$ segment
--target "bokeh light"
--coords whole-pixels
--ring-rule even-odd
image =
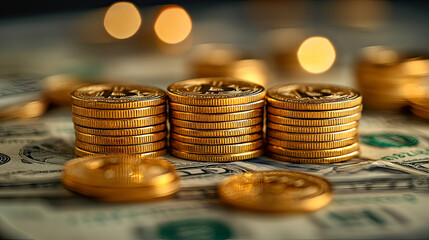
[[[112,5],[107,11],[104,18],[104,26],[107,32],[113,37],[119,39],[124,39],[129,38],[137,32],[140,27],[141,23],[141,17],[139,11],[136,6],[131,3],[127,2],[119,2]]]
[[[303,42],[299,48],[297,54],[299,62],[302,68],[311,73],[317,74],[318,73],[322,73],[328,70],[333,64],[335,60],[336,56],[335,49],[331,42],[327,38],[323,37],[310,37]]]
[[[179,43],[183,41],[188,37],[191,32],[192,28],[192,21],[189,15],[186,10],[179,6],[175,5],[170,5],[165,7],[160,13],[154,25],[154,29],[156,34],[160,40],[168,44],[175,44]]]

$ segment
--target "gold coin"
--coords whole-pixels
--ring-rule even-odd
[[[3,108],[0,108],[0,119],[5,120],[5,119],[24,118],[28,118],[37,117],[42,115],[46,112],[48,105],[47,101],[43,99],[38,99],[40,100],[36,100],[27,102],[17,105],[8,106]]]
[[[349,108],[359,105],[362,101],[361,95],[358,91],[351,88],[330,85],[308,84],[294,84],[292,85],[286,85],[274,87],[267,91],[267,100],[269,105],[278,108],[293,110],[329,110]]]
[[[425,109],[429,109],[429,97],[422,97],[420,98],[412,98],[408,99],[409,102],[414,106],[415,106]]]
[[[85,127],[94,128],[109,129],[130,128],[143,127],[147,126],[160,124],[165,123],[166,119],[166,114],[162,114],[158,115],[140,118],[118,119],[106,119],[92,118],[84,117],[77,115],[73,115],[72,118],[74,124]]]
[[[330,149],[305,150],[299,149],[300,150],[294,149],[290,149],[272,145],[269,144],[267,147],[268,151],[271,151],[272,153],[279,154],[285,156],[303,158],[318,158],[339,156],[359,150],[359,145],[358,143],[354,143],[352,144],[347,146]]]
[[[74,114],[86,117],[95,118],[119,119],[128,118],[137,118],[151,116],[161,114],[166,112],[166,104],[162,104],[162,105],[146,107],[145,108],[125,109],[126,110],[116,109],[112,110],[106,109],[99,109],[83,108],[78,106],[72,105],[72,111]]]
[[[314,211],[328,204],[333,199],[333,194],[331,184],[325,179],[317,176],[299,172],[278,170],[276,171],[261,171],[244,173],[230,177],[225,180],[219,185],[218,190],[221,199],[226,203],[236,207],[257,211],[270,212],[297,212]]]
[[[208,154],[192,153],[186,152],[172,148],[170,150],[172,155],[179,158],[190,160],[200,161],[215,162],[220,162],[239,161],[243,160],[250,159],[262,156],[263,152],[263,148],[257,150],[249,151],[241,153],[227,154]]]
[[[354,121],[356,122],[345,123],[347,124],[329,126],[309,127],[296,126],[290,125],[286,125],[269,122],[267,124],[267,128],[284,132],[299,133],[326,133],[342,131],[358,127],[359,123],[360,122]]]
[[[164,124],[153,125],[145,127],[134,128],[122,129],[108,129],[88,128],[77,125],[74,125],[75,130],[83,133],[95,135],[100,136],[127,136],[142,135],[152,133],[160,132],[166,130],[166,124],[162,123]]]
[[[156,151],[165,148],[167,144],[166,140],[161,140],[161,141],[143,144],[133,145],[114,146],[104,145],[98,145],[86,143],[80,141],[76,141],[76,147],[87,151],[99,153],[120,153],[135,154]]]
[[[167,93],[171,101],[173,102],[190,105],[205,106],[219,106],[243,104],[249,103],[261,100],[265,97],[265,89],[260,85],[253,83],[232,78],[216,77],[218,78],[203,78],[180,81],[169,86]]]
[[[358,131],[357,127],[352,129],[346,130],[338,132],[326,133],[312,134],[290,133],[282,132],[274,130],[271,130],[267,131],[267,136],[282,140],[291,141],[301,141],[316,142],[320,142],[340,140],[352,137],[358,135]]]
[[[173,125],[180,127],[186,128],[197,129],[224,129],[241,128],[256,125],[256,124],[260,124],[264,121],[262,117],[258,117],[256,118],[255,118],[240,120],[224,122],[214,122],[216,123],[210,122],[212,123],[204,122],[195,122],[180,120],[178,119],[170,118],[170,124]]]
[[[150,134],[130,136],[101,136],[88,134],[75,131],[76,140],[87,143],[101,145],[118,145],[116,146],[125,145],[129,145],[142,144],[159,141],[167,137],[167,131],[164,131],[156,133]]]
[[[411,109],[411,112],[418,117],[422,118],[429,119],[429,111],[424,111],[413,109]]]
[[[198,106],[186,105],[173,102],[169,102],[169,105],[170,109],[183,112],[200,113],[232,113],[246,111],[260,108],[264,107],[265,103],[265,100],[260,100],[258,101],[245,104],[234,105],[224,106]]]
[[[304,126],[314,127],[317,126],[325,126],[340,125],[349,123],[354,122],[360,120],[361,116],[361,114],[360,113],[352,115],[343,117],[334,118],[322,119],[302,119],[290,118],[282,117],[270,114],[267,114],[267,119],[268,121],[276,123],[285,125]]]
[[[170,135],[170,139],[173,139],[181,142],[195,144],[207,145],[208,144],[218,145],[223,144],[233,144],[247,142],[255,141],[263,138],[263,136],[262,132],[253,134],[247,135],[228,137],[194,137],[186,136],[178,134],[171,132]]]
[[[354,158],[359,156],[359,151],[354,151],[356,152],[349,153],[344,155],[332,157],[318,158],[298,158],[285,156],[273,153],[269,153],[268,155],[273,158],[277,160],[296,163],[307,164],[325,164],[341,162],[353,159]]]
[[[92,84],[89,82],[94,79],[85,79],[80,77],[69,75],[60,74],[56,75],[50,76],[44,79],[44,95],[48,101],[56,105],[70,106],[71,102],[70,94],[77,88]]]
[[[323,111],[307,111],[289,110],[276,108],[268,106],[267,108],[267,112],[273,115],[276,115],[284,117],[294,118],[298,118],[311,119],[315,118],[319,119],[332,118],[348,116],[359,113],[362,111],[362,105],[359,105],[354,107],[343,109]]]
[[[110,84],[99,84],[78,88],[71,94],[72,104],[78,106],[87,108],[108,109],[118,109],[141,108],[151,106],[160,105],[166,101],[166,97],[165,92],[160,89],[151,87],[143,86],[122,85]]]
[[[203,122],[220,122],[240,120],[253,118],[258,117],[262,117],[262,116],[264,112],[262,108],[258,109],[241,112],[230,113],[222,114],[204,114],[192,113],[182,112],[171,110],[169,113],[172,118],[184,120],[188,121]]]
[[[280,140],[275,138],[267,137],[267,140],[268,144],[282,147],[291,149],[312,150],[317,150],[330,149],[342,147],[350,145],[359,141],[358,137],[357,136],[340,140],[339,140],[324,142],[304,142],[290,141]]]
[[[140,157],[155,158],[165,155],[167,152],[167,148],[163,148],[165,149],[157,150],[152,152],[140,153],[134,154],[137,155]],[[99,155],[101,153],[87,151],[79,148],[77,147],[75,147],[75,153],[76,155],[81,157],[89,155],[95,155],[95,154]]]
[[[251,142],[242,143],[225,145],[203,145],[191,144],[185,143],[171,139],[170,144],[171,147],[179,150],[191,153],[208,154],[220,154],[241,153],[254,150],[263,147],[263,139]]]
[[[176,133],[182,135],[197,137],[228,137],[246,135],[261,132],[263,128],[264,127],[261,124],[255,125],[247,127],[230,129],[212,130],[208,130],[192,129],[173,126],[171,126],[170,131],[171,129],[171,133]]]

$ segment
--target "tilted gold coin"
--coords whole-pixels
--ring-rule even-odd
[[[246,119],[233,121],[221,122],[195,122],[187,121],[171,118],[170,119],[170,124],[173,125],[184,128],[197,129],[224,129],[241,128],[251,126],[258,124],[260,124],[264,121],[262,117],[255,117],[257,118]]]
[[[40,100],[36,100],[23,103],[18,105],[14,105],[6,107],[0,109],[0,119],[6,120],[4,119],[25,118],[38,117],[45,113],[48,107],[48,102],[44,99],[38,99]]]
[[[241,153],[225,154],[208,154],[192,153],[186,152],[172,148],[170,150],[172,155],[183,159],[199,161],[216,162],[220,162],[239,161],[258,157],[262,156],[263,152],[263,148],[259,149],[245,152]]]
[[[267,136],[278,139],[283,140],[290,141],[317,142],[322,142],[340,140],[356,136],[358,135],[358,131],[357,127],[352,129],[346,130],[338,132],[326,133],[311,134],[291,133],[282,132],[274,130],[271,130],[267,131]]]
[[[299,149],[300,150],[294,149],[290,149],[278,146],[276,146],[269,144],[267,147],[268,150],[274,153],[286,156],[302,158],[310,158],[331,157],[338,156],[353,152],[359,150],[359,145],[358,143],[354,143],[352,144],[347,146],[330,149],[305,150]]]
[[[156,158],[165,155],[167,152],[167,148],[162,149],[158,150],[152,152],[138,153],[134,155],[138,155],[138,157],[147,158]],[[95,154],[99,155],[100,153],[88,151],[75,147],[74,150],[76,151],[74,151],[76,155],[81,157],[91,155],[95,155]]]
[[[327,126],[309,127],[286,125],[276,123],[268,122],[267,124],[267,128],[284,132],[299,133],[326,133],[342,131],[358,127],[359,123],[359,122],[355,121],[353,122],[352,122],[340,125]]]
[[[133,145],[112,146],[106,145],[98,145],[86,143],[80,141],[76,141],[76,147],[80,148],[87,151],[101,153],[120,153],[135,154],[156,151],[165,148],[167,144],[166,140],[161,140],[161,141],[143,144]]]
[[[57,75],[50,76],[44,79],[44,95],[51,104],[59,105],[70,106],[71,102],[70,94],[76,89],[87,85],[93,84],[95,79],[87,79],[80,77],[71,75],[59,74]]]
[[[266,171],[252,172],[236,175],[228,178],[219,185],[218,190],[221,199],[226,203],[236,207],[257,211],[270,212],[297,212],[314,211],[328,204],[333,199],[333,194],[331,185],[327,180],[317,176],[299,172],[285,171],[277,170],[279,171]]]
[[[262,117],[262,116],[264,112],[262,108],[241,112],[230,113],[222,114],[205,114],[193,113],[181,112],[172,110],[171,109],[169,113],[172,118],[184,120],[188,121],[203,122],[220,122],[240,120],[253,118],[258,117]]]
[[[341,140],[330,141],[324,142],[304,142],[290,141],[280,140],[275,138],[269,137],[267,137],[267,140],[268,144],[282,147],[291,149],[312,150],[317,150],[330,149],[342,147],[350,145],[359,141],[359,139],[356,135],[355,137],[348,138]]]
[[[263,136],[262,132],[253,134],[239,136],[225,137],[194,137],[181,135],[173,132],[171,132],[170,135],[170,139],[173,139],[181,142],[195,144],[206,145],[210,144],[211,145],[228,144],[232,144],[255,141],[263,138]]]
[[[220,145],[201,145],[185,143],[171,139],[170,142],[170,146],[178,150],[187,152],[191,153],[208,154],[224,154],[237,153],[241,153],[258,149],[263,146],[263,139],[251,142],[240,143],[236,144]]]
[[[103,145],[114,145],[118,146],[123,145],[129,145],[142,144],[159,141],[167,137],[167,131],[164,131],[156,133],[142,135],[128,136],[101,136],[88,134],[79,132],[80,131],[75,131],[76,140],[92,144]]]
[[[318,158],[302,158],[290,157],[277,154],[273,153],[269,153],[268,155],[273,158],[282,161],[297,163],[308,164],[325,164],[341,162],[353,159],[354,158],[359,156],[359,151],[354,151],[356,152],[349,153],[344,155],[332,157]]]
[[[166,112],[166,104],[162,104],[162,105],[146,107],[145,108],[125,109],[124,110],[120,109],[108,110],[110,109],[99,109],[85,108],[73,105],[72,106],[72,112],[77,115],[93,118],[112,119],[137,118],[158,115]]]
[[[264,107],[265,103],[265,100],[260,100],[258,101],[245,104],[234,105],[224,106],[197,106],[181,104],[173,102],[170,102],[169,105],[170,109],[183,112],[202,113],[230,113],[246,111],[260,108]]]
[[[314,127],[315,126],[325,126],[340,125],[349,123],[354,122],[360,120],[361,116],[361,112],[356,114],[348,116],[335,118],[319,119],[302,119],[290,118],[282,117],[270,114],[267,114],[267,119],[268,121],[276,123],[285,125],[304,126]]]
[[[169,86],[167,93],[172,103],[173,102],[190,105],[205,106],[219,106],[243,104],[249,103],[261,100],[265,97],[265,90],[263,86],[253,83],[232,78],[216,77],[218,78],[203,78],[180,81]]]
[[[74,124],[85,127],[94,128],[108,129],[129,128],[136,128],[165,123],[166,119],[166,114],[162,114],[158,115],[139,118],[115,119],[103,119],[83,117],[75,114],[72,117]]]
[[[101,200],[125,201],[146,200],[168,196],[178,191],[179,187],[179,178],[174,168],[171,164],[164,160],[145,158],[134,155],[93,155],[70,160],[65,164],[62,179],[63,184],[68,188],[79,193],[93,197],[101,198]]]
[[[108,109],[118,109],[141,108],[151,106],[160,105],[166,101],[166,93],[160,89],[152,87],[127,85],[107,84],[99,84],[79,88],[74,91],[71,97],[73,106],[74,105],[87,108]]]
[[[278,108],[293,110],[328,110],[350,108],[361,104],[362,100],[361,94],[356,90],[350,88],[331,85],[311,84],[292,84],[290,85],[284,85],[271,88],[267,92],[267,100],[269,105]]]
[[[187,128],[177,127],[173,125],[170,129],[172,133],[176,133],[182,135],[197,137],[228,137],[246,135],[261,132],[263,128],[264,127],[261,124],[250,126],[249,127],[237,128],[230,129],[210,130],[191,129]]]
[[[155,133],[163,131],[167,129],[165,123],[162,124],[154,125],[143,127],[134,128],[116,129],[107,129],[91,128],[83,127],[78,125],[74,125],[76,131],[78,131],[83,133],[95,135],[100,136],[125,136],[142,135],[151,133]]]
[[[284,117],[295,118],[314,119],[312,118],[319,119],[334,118],[339,117],[343,117],[353,115],[361,112],[362,110],[362,105],[357,105],[357,106],[349,108],[335,110],[319,111],[309,111],[289,110],[276,108],[269,106],[267,108],[267,112],[273,115],[276,115]]]

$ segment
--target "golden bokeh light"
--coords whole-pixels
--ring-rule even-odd
[[[104,18],[104,26],[107,32],[113,37],[119,39],[124,39],[129,38],[137,32],[140,27],[141,23],[141,17],[139,11],[135,5],[131,3],[127,2],[119,2],[112,5],[107,11]]]
[[[170,5],[165,7],[160,13],[154,25],[154,29],[156,34],[160,40],[168,44],[175,44],[179,43],[183,41],[188,37],[191,32],[192,28],[192,21],[188,13],[182,7],[174,5]]]
[[[303,42],[299,48],[297,54],[299,62],[302,68],[311,73],[317,74],[318,73],[322,73],[328,70],[333,64],[335,60],[336,56],[335,49],[331,42],[327,38],[323,37],[310,37]]]

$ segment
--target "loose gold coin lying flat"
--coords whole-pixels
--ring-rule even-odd
[[[290,118],[282,117],[270,114],[267,114],[267,120],[276,123],[285,125],[304,126],[314,127],[317,126],[325,126],[340,125],[349,123],[354,122],[360,120],[361,116],[360,112],[359,114],[350,115],[350,116],[334,118],[322,119],[302,119]]]
[[[171,149],[171,154],[179,158],[190,160],[200,161],[215,162],[220,162],[239,161],[258,157],[262,156],[263,152],[263,149],[259,149],[251,151],[243,152],[244,153],[224,154],[206,154],[192,153],[186,152],[172,148]]]
[[[100,84],[98,85],[94,85],[78,88],[71,94],[72,104],[78,106],[87,108],[108,109],[118,109],[141,108],[151,106],[160,105],[166,101],[166,93],[160,89],[151,87],[143,86],[122,85],[110,84]]]
[[[194,137],[186,136],[178,134],[171,132],[170,135],[170,139],[173,139],[181,142],[193,144],[209,145],[232,144],[255,141],[263,138],[263,136],[262,132],[253,134],[247,135],[228,137]]]
[[[331,157],[338,156],[353,152],[359,150],[359,145],[358,143],[354,143],[352,144],[347,146],[330,149],[307,150],[303,150],[291,149],[281,147],[272,145],[268,145],[267,148],[270,151],[276,154],[280,154],[280,155],[293,157],[304,158],[310,158]]]
[[[104,119],[90,118],[74,115],[72,117],[74,124],[79,125],[84,127],[95,128],[108,129],[131,128],[136,128],[165,123],[166,119],[166,114],[161,114],[159,115],[139,118],[119,119]]]
[[[307,164],[325,164],[341,162],[353,159],[354,158],[359,156],[359,151],[354,151],[356,152],[349,153],[344,155],[332,157],[318,158],[298,158],[285,156],[273,153],[269,153],[268,155],[273,158],[279,160],[289,162]]]
[[[411,109],[411,112],[418,117],[422,118],[429,119],[429,111],[424,111],[413,109]]]
[[[121,119],[128,118],[137,118],[151,116],[161,114],[166,112],[166,104],[162,104],[162,105],[146,107],[145,108],[125,109],[126,110],[116,109],[112,110],[106,109],[99,109],[85,108],[73,105],[72,106],[72,112],[77,115],[93,118]]]
[[[256,125],[255,125],[247,127],[230,129],[212,130],[208,130],[192,129],[173,126],[171,126],[170,131],[171,129],[171,133],[176,133],[182,135],[190,136],[195,137],[228,137],[246,135],[261,132],[263,128],[264,127],[260,124]]]
[[[171,110],[169,113],[172,118],[184,120],[188,121],[203,122],[220,122],[240,120],[253,118],[258,117],[262,117],[263,113],[264,113],[263,109],[258,109],[241,112],[230,113],[222,114],[206,114],[190,113],[182,112]]]
[[[23,118],[27,118],[36,117],[40,116],[46,112],[48,106],[48,102],[47,101],[43,99],[38,99],[40,100],[36,100],[23,103],[22,104],[9,106],[4,108],[0,108],[0,119],[6,120],[5,119]]]
[[[80,148],[87,151],[101,153],[120,153],[135,154],[156,151],[165,148],[167,144],[165,139],[160,141],[151,143],[150,143],[135,145],[112,146],[104,145],[97,145],[85,143],[80,141],[76,141],[76,147]]]
[[[165,155],[167,152],[167,148],[166,148],[151,152],[142,153],[134,154],[137,155],[138,157],[147,158],[156,158]],[[75,153],[76,155],[81,157],[91,155],[95,155],[95,154],[99,155],[101,153],[87,151],[79,148],[77,147],[75,147]]]
[[[88,134],[75,131],[76,140],[92,144],[103,145],[117,145],[115,146],[128,145],[142,144],[159,141],[166,138],[167,134],[167,131],[163,131],[158,133],[130,136],[101,136]]]
[[[173,110],[184,112],[201,113],[231,113],[251,110],[260,108],[264,107],[265,103],[265,100],[260,100],[258,101],[245,104],[236,105],[224,106],[198,106],[186,105],[173,102],[169,103],[170,108]]]
[[[184,128],[197,129],[224,129],[241,128],[251,126],[262,123],[264,118],[260,117],[256,117],[258,118],[255,118],[240,120],[224,122],[214,122],[216,123],[210,122],[195,122],[187,121],[171,118],[170,119],[170,124],[173,125]]]
[[[204,106],[219,106],[243,104],[249,103],[261,100],[265,97],[265,89],[261,85],[241,80],[230,78],[216,77],[218,78],[203,78],[180,81],[170,85],[167,89],[167,93],[172,103],[173,102],[189,105]]]
[[[274,115],[278,115],[283,117],[296,118],[312,119],[315,118],[319,119],[332,118],[349,116],[355,114],[360,113],[362,110],[362,105],[359,105],[354,107],[343,109],[334,110],[320,111],[307,111],[289,110],[276,108],[268,106],[267,108],[267,112],[272,114]]]
[[[144,158],[133,155],[94,155],[70,160],[65,164],[62,179],[63,184],[68,188],[81,194],[99,198],[102,200],[125,201],[144,200],[166,197],[178,191],[179,187],[179,178],[173,166],[166,161],[157,159]]]
[[[309,127],[296,126],[279,124],[270,122],[267,123],[267,128],[284,132],[297,133],[326,133],[342,131],[358,127],[359,122],[355,121],[356,122],[351,122],[346,124],[329,126]]]
[[[189,144],[170,139],[170,146],[181,151],[192,153],[207,154],[220,154],[241,153],[254,150],[263,147],[263,139],[251,142],[242,143],[225,145],[203,145]]]
[[[267,131],[267,136],[278,139],[283,140],[290,141],[317,142],[322,142],[340,140],[353,137],[358,135],[358,129],[356,128],[338,132],[327,133],[313,134],[290,133],[282,132],[274,130],[271,130]]]
[[[233,206],[250,210],[268,212],[303,212],[316,210],[328,204],[333,199],[333,194],[331,185],[327,180],[317,176],[298,172],[286,171],[260,171],[241,174],[230,177],[225,180],[219,185],[218,190],[220,197],[224,202]]]
[[[300,110],[328,110],[350,108],[361,104],[362,100],[361,94],[358,91],[351,88],[330,85],[308,84],[292,84],[290,85],[286,85],[274,87],[267,91],[267,100],[269,105],[278,108]]]
[[[88,128],[77,125],[74,125],[76,131],[82,132],[83,133],[95,135],[100,136],[127,136],[142,135],[152,133],[160,132],[166,130],[166,124],[157,124],[159,125],[154,125],[150,126],[137,128],[121,129],[108,129]]]
[[[358,142],[359,138],[356,136],[354,137],[348,138],[341,140],[332,141],[324,142],[304,142],[290,141],[280,140],[275,138],[269,137],[267,137],[267,140],[268,144],[278,146],[285,148],[293,149],[310,150],[318,150],[329,149],[338,148],[350,145]]]

